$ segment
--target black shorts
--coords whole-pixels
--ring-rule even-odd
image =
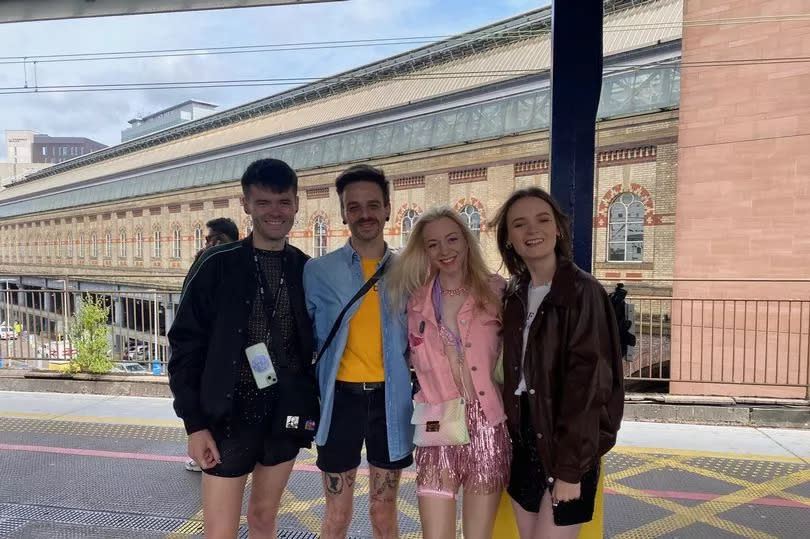
[[[271,437],[269,426],[262,424],[249,425],[231,424],[212,429],[212,433],[221,457],[221,462],[212,468],[202,470],[211,475],[221,477],[238,477],[251,473],[257,463],[266,466],[274,466],[296,458],[299,451],[299,444],[292,440],[284,438]]]
[[[536,445],[536,433],[531,421],[527,394],[521,395],[521,419],[520,432],[513,436],[512,446],[513,452],[509,484],[507,490],[511,498],[525,510],[531,512],[539,512],[542,498],[549,486],[543,466],[539,458]],[[579,499],[560,503],[553,509],[555,525],[562,526],[581,524],[590,521],[593,517],[594,507],[599,475],[599,464],[585,473],[581,480],[581,495]]]
[[[323,471],[330,473],[342,473],[360,466],[362,445],[365,441],[367,462],[371,465],[383,469],[398,470],[406,468],[412,464],[413,458],[411,454],[402,459],[390,461],[388,446],[384,387],[380,383],[378,388],[371,390],[364,390],[361,384],[344,383],[337,381],[335,387],[334,400],[330,428],[326,444],[318,447],[317,467]]]

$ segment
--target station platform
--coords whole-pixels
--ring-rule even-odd
[[[0,487],[0,537],[25,538],[114,538],[201,537],[200,474],[184,470],[186,438],[168,399],[39,393],[0,392],[0,468],[4,471]],[[625,422],[618,445],[605,459],[605,536],[626,539],[751,537],[756,538],[805,539],[810,529],[810,431]],[[316,538],[324,510],[321,483],[313,449],[300,454],[283,500],[279,521],[279,538]],[[401,537],[420,538],[413,468],[404,472],[399,503]],[[372,537],[368,515],[368,478],[362,468],[358,478],[351,538]],[[244,522],[239,537],[248,537]]]

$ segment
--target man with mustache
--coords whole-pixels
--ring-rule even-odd
[[[356,165],[343,172],[336,181],[342,216],[351,233],[351,238],[342,248],[307,263],[304,270],[304,285],[308,309],[313,319],[318,347],[327,345],[317,366],[321,397],[321,420],[315,439],[318,449],[317,465],[322,470],[327,509],[322,523],[321,538],[330,539],[346,537],[351,520],[354,486],[364,441],[366,446],[370,478],[370,516],[375,538],[397,537],[397,497],[401,470],[412,463],[413,436],[410,374],[405,358],[407,335],[402,313],[392,312],[383,277],[371,287],[370,278],[382,276],[392,254],[384,240],[384,227],[390,216],[390,185],[382,171],[366,165]],[[340,312],[357,297],[339,321]],[[361,297],[356,296],[364,287],[368,291]]]

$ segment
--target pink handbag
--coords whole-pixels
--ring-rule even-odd
[[[430,446],[463,445],[468,444],[470,440],[466,417],[466,403],[463,396],[452,400],[434,404],[422,403],[414,403],[414,411],[410,422],[415,426],[414,445],[422,447]]]

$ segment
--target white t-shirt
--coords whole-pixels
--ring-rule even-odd
[[[520,395],[527,390],[523,365],[525,358],[529,333],[531,325],[542,302],[550,290],[550,282],[536,287],[530,287],[528,291],[528,300],[527,313],[523,331],[523,348],[521,366],[521,379],[514,395]]]

